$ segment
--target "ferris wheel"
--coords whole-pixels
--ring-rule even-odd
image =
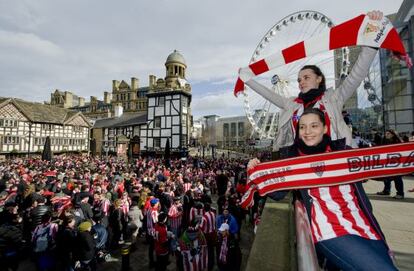
[[[329,51],[312,56],[307,57],[274,69],[257,77],[255,80],[264,85],[270,88],[277,93],[286,97],[298,95],[299,91],[297,80],[297,75],[301,67],[309,64],[318,66],[325,75],[327,88],[335,88],[339,83],[339,81],[347,76],[350,64],[348,47],[333,51]],[[260,41],[252,55],[249,63],[252,63],[260,59],[282,50],[301,41],[306,40],[327,31],[334,26],[333,22],[325,15],[316,11],[306,10],[293,13],[283,18],[270,28]],[[279,108],[252,90],[244,91],[244,109],[247,117],[253,128],[251,136],[262,139],[271,139],[275,137],[277,132],[278,114]]]

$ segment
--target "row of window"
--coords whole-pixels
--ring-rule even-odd
[[[0,119],[0,127],[16,127],[18,126],[18,122],[17,120],[5,119]]]
[[[161,146],[161,138],[154,138],[153,140],[154,148],[163,148],[166,146]],[[186,135],[182,135],[181,138],[181,145],[182,147],[186,147],[187,145],[187,137]],[[171,142],[170,143],[171,145]]]
[[[161,117],[154,117],[154,128],[161,128]],[[187,125],[187,116],[186,114],[182,114],[182,124],[185,128]]]
[[[16,136],[4,136],[3,141],[4,144],[19,144],[20,142],[20,137]]]
[[[63,138],[51,138],[51,145],[75,145],[73,146],[83,145],[86,143],[85,139],[81,139]],[[35,137],[34,140],[34,145],[44,145],[46,140],[46,138],[44,137]]]
[[[19,120],[5,119],[0,119],[0,127],[18,127],[19,122],[17,121]],[[41,124],[41,129],[45,131],[51,131],[55,130],[56,126],[57,125],[49,124]],[[78,126],[72,126],[74,132],[81,132],[83,128],[84,127]]]
[[[165,98],[164,96],[162,97],[158,97],[157,102],[157,106],[164,106],[165,104]],[[182,96],[181,98],[183,107],[187,107],[189,106],[188,102],[188,98],[186,96]]]
[[[236,135],[236,123],[228,123],[224,123],[223,126],[223,136],[226,137],[235,137]],[[240,122],[238,123],[237,124],[238,131],[237,135],[240,137],[244,136],[244,122]],[[229,128],[230,127],[230,130]]]

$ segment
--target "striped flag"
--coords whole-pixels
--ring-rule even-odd
[[[179,240],[180,251],[183,258],[183,265],[184,271],[202,271],[207,269],[208,265],[208,249],[206,240],[201,230],[198,230],[196,239],[190,239],[186,230]]]
[[[330,186],[351,183],[370,178],[374,178],[407,174],[414,171],[414,142],[405,143],[360,149],[345,150],[314,155],[309,155],[260,164],[248,171],[249,176],[248,189],[242,198],[241,204],[243,208],[247,208],[253,204],[253,197],[256,190],[262,196],[275,191]]]
[[[240,69],[239,74],[234,90],[234,95],[237,96],[239,92],[244,91],[244,83],[256,76],[278,67],[312,55],[326,51],[349,46],[367,46],[388,49],[394,52],[397,57],[406,61],[408,67],[412,67],[412,63],[406,52],[402,42],[396,30],[392,25],[388,18],[384,17],[381,21],[369,19],[367,15],[361,15],[334,27],[330,28],[330,30],[322,34],[300,42],[264,58],[252,63],[247,67]]]

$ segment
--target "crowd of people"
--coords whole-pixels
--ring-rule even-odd
[[[17,270],[20,261],[32,256],[38,270],[93,270],[112,253],[130,244],[131,249],[146,249],[136,241],[141,237],[147,241],[149,267],[164,271],[175,258],[176,270],[212,270],[216,264],[220,270],[240,270],[241,254],[239,245],[240,229],[245,213],[239,206],[239,201],[245,190],[247,160],[236,159],[202,159],[198,157],[165,161],[160,158],[142,158],[128,162],[115,158],[103,159],[84,156],[57,156],[50,162],[39,159],[14,159],[0,163],[0,239],[1,267]]]

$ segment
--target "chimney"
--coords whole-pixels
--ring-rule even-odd
[[[119,86],[120,82],[116,80],[112,80],[112,89],[114,91],[112,92],[117,91],[119,90]]]
[[[156,76],[152,75],[149,75],[149,87],[150,89],[154,87],[155,87],[156,83]]]
[[[122,116],[123,112],[123,106],[121,105],[115,105],[114,110],[114,115],[115,117],[119,117]]]
[[[79,97],[79,106],[84,106],[85,104],[85,98],[81,97]]]
[[[111,103],[111,99],[112,97],[111,93],[110,93],[106,91],[104,93],[104,104],[109,104]]]
[[[68,108],[73,107],[73,94],[71,92],[67,91],[65,91],[64,94],[65,98],[63,99],[65,99],[64,104],[64,108]]]
[[[90,103],[97,103],[97,99],[96,96],[90,96]]]
[[[131,90],[137,90],[139,86],[139,80],[137,78],[133,77],[131,79]]]

